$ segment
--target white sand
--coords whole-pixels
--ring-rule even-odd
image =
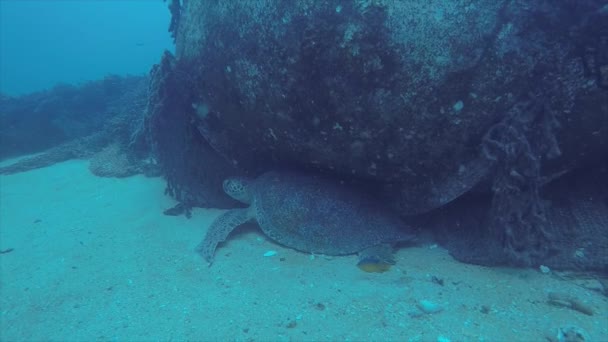
[[[397,266],[383,274],[367,274],[355,267],[356,257],[316,258],[281,247],[269,241],[253,227],[240,228],[218,251],[215,264],[208,269],[194,250],[209,224],[221,211],[196,209],[192,218],[163,216],[162,211],[175,203],[163,194],[164,181],[140,176],[123,179],[102,179],[89,174],[86,161],[71,161],[47,168],[0,178],[0,250],[13,248],[13,252],[0,254],[1,278],[0,339],[4,341],[179,340],[320,340],[437,341],[441,336],[453,341],[543,341],[547,332],[555,332],[559,326],[575,325],[585,329],[594,341],[608,340],[608,298],[579,285],[597,286],[591,281],[579,282],[559,280],[534,270],[491,269],[457,263],[441,248],[418,247],[399,250]],[[547,291],[565,292],[577,296],[595,310],[594,316],[546,304]],[[424,298],[444,307],[441,313],[411,317],[408,313],[417,312],[415,303]],[[271,258],[262,256],[269,249],[279,253]],[[445,280],[443,287],[432,281],[432,276]],[[482,305],[489,308],[489,313],[482,313]]]

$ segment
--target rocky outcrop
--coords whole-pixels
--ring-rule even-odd
[[[454,0],[438,2],[309,0],[294,2],[262,0],[254,1],[184,1],[172,26],[176,36],[177,77],[181,78],[190,117],[204,139],[227,160],[253,174],[279,165],[322,170],[349,178],[378,182],[403,214],[419,214],[444,205],[490,176],[497,161],[483,153],[482,142],[492,128],[504,121],[526,120],[525,129],[539,134],[528,134],[527,141],[544,154],[536,156],[545,174],[557,173],[608,153],[608,111],[606,85],[608,62],[607,12],[601,0],[567,1],[556,4],[541,0],[470,3]]]

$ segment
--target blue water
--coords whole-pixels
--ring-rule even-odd
[[[172,39],[167,31],[170,15],[163,1],[50,1],[41,1],[0,1],[0,50],[2,54],[0,61],[0,93],[11,95],[23,94],[48,88],[58,83],[78,83],[89,80],[100,79],[109,74],[146,74],[164,49],[173,49]]]

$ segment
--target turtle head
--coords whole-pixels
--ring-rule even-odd
[[[240,178],[236,177],[224,180],[223,184],[223,188],[226,194],[235,199],[241,202],[249,204],[251,203],[251,197],[250,185],[251,181],[245,178]]]

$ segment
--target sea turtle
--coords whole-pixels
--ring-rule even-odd
[[[223,183],[224,192],[237,200],[251,205],[247,208],[231,209],[220,215],[210,226],[203,241],[198,245],[197,250],[211,266],[217,245],[228,237],[229,233],[238,226],[254,219],[266,235],[278,243],[297,250],[314,254],[337,255],[359,254],[361,268],[376,263],[388,266],[374,271],[385,271],[393,262],[391,245],[397,242],[412,240],[414,235],[396,216],[363,193],[325,178],[300,173],[272,171],[268,172],[253,180],[241,178],[228,178]]]

